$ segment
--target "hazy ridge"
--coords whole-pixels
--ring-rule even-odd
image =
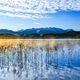
[[[0,32],[0,39],[18,39],[16,38],[20,39],[18,38],[23,39],[37,39],[35,38],[40,39],[38,38],[45,39],[49,39],[62,38],[80,38],[80,31],[76,31],[72,29],[68,29],[64,30],[60,28],[54,28],[56,27],[52,28],[51,27],[49,28],[35,28],[22,30],[16,31],[9,30],[5,29],[1,29]]]

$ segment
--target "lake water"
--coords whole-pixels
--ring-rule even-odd
[[[0,42],[0,80],[80,80],[80,40],[75,40],[67,39],[69,40],[64,39],[60,39],[42,40],[35,40],[13,39],[1,39]]]

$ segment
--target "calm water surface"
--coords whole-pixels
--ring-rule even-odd
[[[8,39],[3,39],[5,40],[0,40],[0,80],[80,80],[80,40],[69,40],[71,39],[65,40],[66,39],[62,40],[63,39],[58,40],[52,39],[54,40],[28,40]]]

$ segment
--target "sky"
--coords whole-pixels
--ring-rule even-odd
[[[80,28],[80,0],[0,0],[0,29],[6,29],[13,30],[15,31],[24,29],[37,28],[42,28],[53,27],[65,29],[71,29],[78,30],[79,32]]]

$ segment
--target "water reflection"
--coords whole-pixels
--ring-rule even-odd
[[[80,40],[12,40],[9,39],[5,40],[0,40],[0,80],[80,80]]]

